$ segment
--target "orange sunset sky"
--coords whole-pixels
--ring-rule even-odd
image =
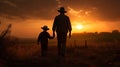
[[[68,15],[70,18],[72,26],[72,33],[90,32],[111,32],[112,30],[116,30],[116,29],[120,31],[120,10],[119,5],[120,7],[120,1],[118,0],[0,0],[0,22],[1,20],[0,28],[0,32],[4,30],[7,26],[8,24],[12,24],[11,33],[12,36],[23,37],[36,38],[41,30],[42,32],[41,27],[45,25],[46,25],[51,29],[48,31],[51,35],[52,30],[52,26],[55,16],[59,14],[57,11],[60,8],[58,7],[64,6],[67,12],[66,15]]]

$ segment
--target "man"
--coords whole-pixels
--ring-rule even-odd
[[[68,11],[65,11],[64,7],[60,7],[60,10],[57,11],[60,13],[59,15],[55,17],[53,24],[53,28],[52,29],[55,34],[55,30],[56,31],[58,43],[58,55],[63,56],[65,55],[66,42],[67,36],[68,31],[69,33],[69,39],[71,37],[71,33],[72,29],[71,24],[69,17],[64,14]]]

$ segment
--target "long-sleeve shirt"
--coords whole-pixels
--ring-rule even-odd
[[[42,44],[46,44],[47,46],[48,42],[48,39],[53,39],[55,37],[51,37],[49,33],[45,31],[44,31],[40,33],[38,37],[38,40],[36,40]]]
[[[66,32],[67,34],[68,30],[70,33],[72,29],[71,24],[69,17],[63,14],[59,14],[61,15],[56,16],[53,23],[53,27],[52,30],[58,32]]]

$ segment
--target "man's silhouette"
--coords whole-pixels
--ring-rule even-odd
[[[57,11],[60,13],[59,15],[55,17],[53,24],[53,28],[52,29],[55,34],[55,30],[57,34],[58,46],[58,55],[63,56],[65,55],[66,42],[67,36],[68,31],[69,33],[69,39],[71,37],[71,33],[72,29],[71,24],[69,17],[65,15],[66,11],[65,11],[64,7],[60,7],[60,10]]]

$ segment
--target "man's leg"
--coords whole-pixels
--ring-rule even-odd
[[[66,45],[67,33],[57,33],[58,45],[58,55],[63,56],[64,56],[65,52]]]
[[[61,55],[61,43],[59,39],[58,42],[58,55]]]
[[[41,46],[41,56],[44,56],[44,50]]]
[[[66,55],[65,54],[66,46],[66,39],[64,39],[62,43],[62,56]]]
[[[66,55],[65,54],[66,46],[67,34],[68,33],[64,33],[62,36],[62,48],[61,46],[62,50],[62,56]]]

